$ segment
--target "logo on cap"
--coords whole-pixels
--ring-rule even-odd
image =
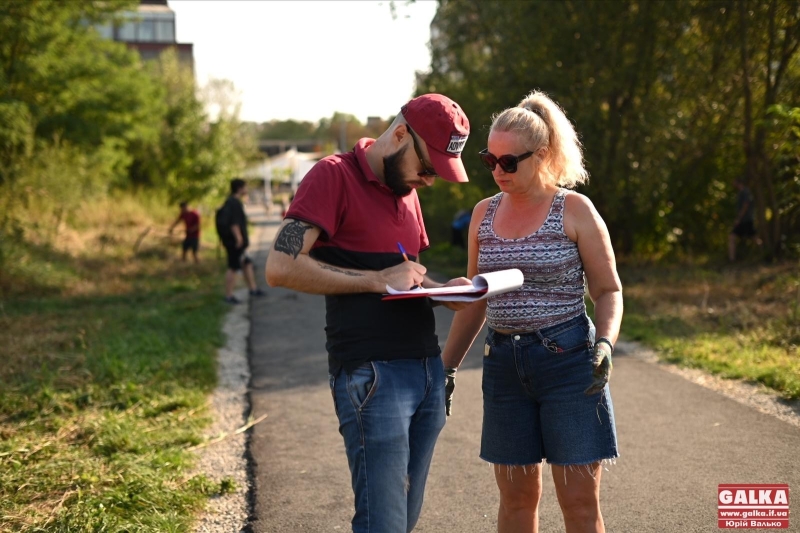
[[[460,155],[467,141],[468,136],[460,135],[454,132],[451,136],[450,141],[446,150],[449,153],[456,155]]]

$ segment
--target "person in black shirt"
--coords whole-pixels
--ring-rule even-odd
[[[730,263],[736,260],[736,247],[738,239],[753,238],[756,244],[760,246],[761,242],[757,235],[754,223],[754,204],[753,197],[743,178],[738,178],[733,184],[738,191],[736,201],[736,206],[737,214],[732,228],[729,234],[728,251],[728,256]]]
[[[454,183],[469,181],[460,156],[470,131],[467,117],[456,103],[439,93],[419,96],[404,105],[390,127],[377,139],[359,139],[352,151],[324,157],[304,176],[267,257],[266,274],[269,286],[280,286],[307,293],[325,295],[329,384],[350,468],[354,501],[353,532],[407,533],[413,530],[421,511],[425,485],[437,437],[446,420],[446,374],[442,362],[431,301],[422,298],[388,301],[381,300],[388,286],[399,289],[443,286],[426,275],[427,270],[419,261],[419,253],[430,246],[416,189],[433,185],[436,175]],[[448,281],[449,286],[470,284],[464,277]],[[443,302],[453,311],[467,305],[462,302]]]
[[[233,295],[236,273],[241,270],[251,296],[262,296],[266,294],[256,286],[252,260],[246,253],[249,243],[247,224],[247,218],[242,200],[247,194],[246,182],[241,179],[233,179],[230,184],[231,193],[221,208],[217,218],[217,227],[219,235],[227,254],[227,269],[225,277],[225,301],[232,304],[237,304],[241,301]]]

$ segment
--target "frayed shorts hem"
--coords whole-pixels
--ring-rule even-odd
[[[619,453],[617,455],[609,457],[599,458],[594,460],[583,462],[573,462],[567,463],[555,462],[544,459],[548,464],[554,466],[583,466],[590,465],[596,463],[603,465],[615,465],[616,461],[619,457]]]
[[[602,465],[616,465],[616,461],[621,455],[617,454],[613,456],[600,458],[594,460],[577,462],[565,463],[549,461],[545,457],[537,462],[525,463],[521,463],[497,462],[479,454],[479,458],[486,462],[496,466],[521,467],[546,463],[552,466],[583,466],[598,463]]]

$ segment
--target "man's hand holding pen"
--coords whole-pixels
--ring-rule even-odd
[[[405,261],[392,267],[382,270],[381,274],[386,285],[398,290],[408,290],[416,286],[422,286],[427,268],[417,262],[409,261]]]
[[[403,243],[397,242],[397,245],[398,249],[402,256],[405,262],[409,262],[410,260],[409,259],[406,251],[402,244]],[[411,286],[409,290],[417,289],[421,287],[422,283],[421,282],[412,286]]]
[[[409,259],[406,251],[401,242],[397,242],[398,249],[404,260],[403,262],[396,266],[384,270],[383,273],[391,273],[392,278],[398,281],[387,281],[387,285],[398,290],[412,290],[423,286],[424,276],[427,270],[424,266]],[[469,285],[473,282],[467,278],[462,277],[452,279],[444,284],[437,283],[433,284],[429,282],[426,286],[430,288],[438,286],[450,286]],[[468,306],[470,302],[460,302],[444,301],[439,303],[451,310],[457,311]],[[408,282],[408,276],[410,276],[411,283]]]

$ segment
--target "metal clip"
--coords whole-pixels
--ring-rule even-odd
[[[549,351],[553,353],[559,353],[564,350],[558,347],[556,342],[549,339],[543,336],[542,341],[542,345]]]

